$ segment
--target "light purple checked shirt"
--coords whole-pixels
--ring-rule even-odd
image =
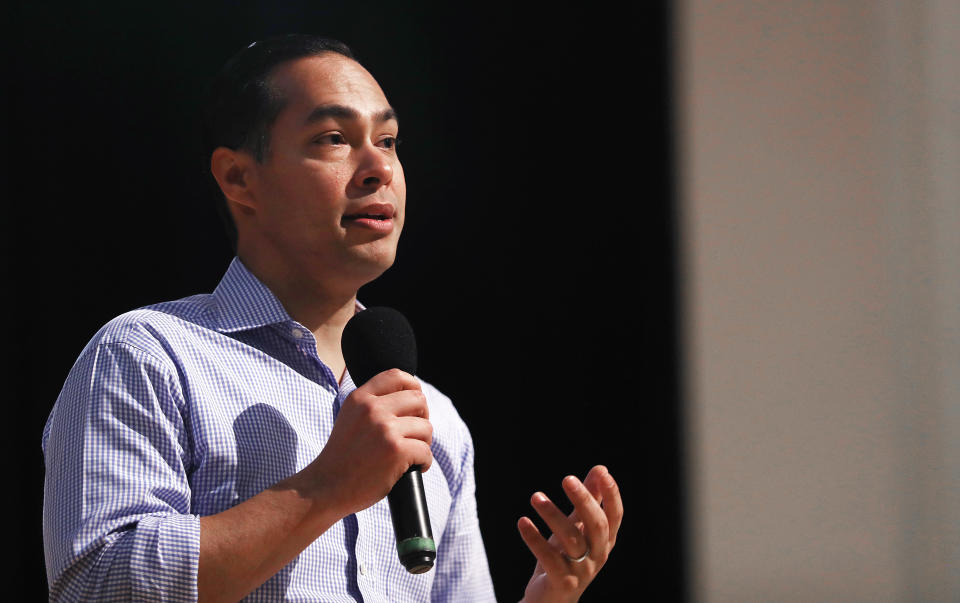
[[[343,400],[356,388],[348,375],[341,386],[329,368],[318,359],[312,332],[290,318],[275,296],[235,258],[215,291],[130,312],[110,321],[88,344],[70,372],[41,437],[46,463],[43,522],[46,567],[51,601],[196,601],[201,517],[226,510],[307,466],[323,449]],[[472,441],[468,430],[449,399],[427,383],[422,383],[433,426],[433,466],[423,476],[433,533],[438,546],[436,566],[426,574],[412,575],[399,564],[387,499],[336,523],[282,570],[247,597],[248,601],[493,601],[494,594],[476,512]]]

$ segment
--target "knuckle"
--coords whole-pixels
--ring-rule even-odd
[[[586,522],[586,533],[588,533],[592,536],[606,540],[609,534],[608,533],[606,522],[599,521],[595,519],[591,519]]]
[[[386,447],[388,454],[392,457],[397,457],[402,456],[403,452],[403,447],[401,439],[391,438],[388,437],[386,441]]]
[[[371,416],[376,408],[374,403],[375,399],[371,394],[361,393],[363,394],[356,395],[353,399],[353,405],[362,416]]]
[[[605,514],[598,513],[596,519],[597,527],[598,527],[604,530],[609,530],[609,521]]]
[[[403,395],[405,396],[405,401],[412,407],[411,414],[422,415],[426,407],[425,400],[421,392],[412,390],[406,390]]]
[[[395,441],[392,426],[386,422],[376,422],[374,426],[375,433],[383,440],[389,443]]]

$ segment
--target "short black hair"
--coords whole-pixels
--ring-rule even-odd
[[[206,92],[202,118],[203,124],[203,157],[205,169],[209,171],[209,163],[213,151],[221,146],[236,150],[246,150],[261,163],[269,153],[270,130],[275,120],[286,104],[286,100],[271,83],[270,76],[279,65],[293,60],[333,52],[357,60],[346,44],[335,39],[305,34],[287,34],[253,42],[231,57],[211,82]],[[226,227],[228,236],[235,251],[237,246],[237,230],[225,198],[214,183],[217,208]]]

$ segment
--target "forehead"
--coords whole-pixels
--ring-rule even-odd
[[[356,61],[335,53],[326,53],[322,55],[297,59],[281,65],[271,76],[271,83],[285,101],[285,107],[282,113],[292,117],[309,115],[317,106],[336,104],[353,108],[362,115],[375,115],[390,106],[377,81]]]

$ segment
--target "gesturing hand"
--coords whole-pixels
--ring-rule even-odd
[[[615,543],[623,513],[623,508],[618,486],[606,468],[598,465],[592,468],[583,482],[570,475],[563,480],[563,488],[575,509],[566,516],[540,491],[531,497],[531,504],[553,532],[550,538],[545,540],[529,517],[522,517],[518,523],[518,528],[525,543],[537,559],[537,565],[525,591],[524,602],[531,603],[535,601],[576,602],[604,564]]]

